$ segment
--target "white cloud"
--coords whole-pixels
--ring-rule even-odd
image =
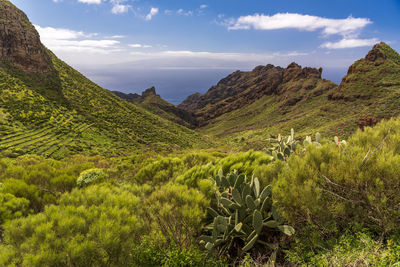
[[[129,47],[134,48],[149,48],[153,47],[151,45],[139,44],[132,44],[128,45]]]
[[[61,40],[74,39],[82,37],[89,37],[93,35],[85,35],[82,31],[75,31],[67,29],[61,28],[43,27],[36,25],[34,25],[35,27],[38,31],[41,37],[42,41],[44,40],[42,39],[59,39]]]
[[[160,9],[152,7],[150,11],[145,18],[145,20],[151,20],[153,16],[156,16],[154,15],[158,14],[159,10]]]
[[[41,41],[49,48],[55,52],[81,52],[99,54],[107,54],[111,52],[119,51],[118,45],[120,42],[116,40],[101,40],[87,39],[98,35],[96,34],[86,34],[81,31],[76,31],[67,29],[47,27],[43,27],[36,25],[34,26],[38,31],[41,37]]]
[[[197,68],[201,69],[206,68],[212,69],[213,68],[227,68],[227,64],[231,67],[235,68],[235,64],[240,65],[247,64],[247,62],[257,62],[255,63],[250,63],[249,66],[254,66],[261,63],[268,63],[275,60],[289,60],[295,57],[300,58],[308,55],[309,54],[295,51],[286,52],[264,53],[233,53],[215,52],[201,51],[179,50],[165,50],[167,51],[149,52],[131,52],[130,55],[134,56],[129,62],[153,62],[154,59],[159,64],[158,68],[189,68],[193,69]]]
[[[338,49],[353,48],[360,47],[371,46],[378,42],[378,38],[372,38],[370,39],[343,39],[337,42],[326,42],[321,45],[322,48],[333,49]]]
[[[200,9],[204,9],[208,7],[208,5],[202,4],[201,6],[200,4]]]
[[[102,0],[78,0],[78,2],[89,4],[101,4]]]
[[[186,11],[183,9],[181,8],[176,11],[176,12],[178,15],[191,16],[193,15],[193,11],[190,10]]]
[[[312,31],[321,30],[326,35],[338,34],[344,36],[354,36],[358,35],[358,32],[367,25],[373,23],[367,18],[359,18],[349,17],[345,19],[331,19],[322,17],[292,13],[278,13],[272,16],[261,14],[257,14],[239,17],[239,18],[227,22],[228,29],[232,30],[247,29],[266,30],[289,29],[295,29],[307,31]]]
[[[112,13],[115,14],[120,14],[128,12],[129,8],[131,7],[130,5],[116,4],[115,4],[111,10]]]
[[[126,37],[123,35],[114,35],[109,38],[116,39],[121,39]]]

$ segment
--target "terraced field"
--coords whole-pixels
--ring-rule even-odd
[[[17,130],[9,125],[3,127],[2,131],[0,133],[0,152],[5,152],[9,154],[39,154],[48,157],[59,157],[63,156],[63,149],[78,141],[79,137],[90,128],[90,124],[75,121],[72,115],[65,117],[60,114],[59,116],[52,120],[52,122],[45,122],[38,125],[34,125],[31,129],[27,129],[20,127]]]
[[[144,146],[162,146],[166,144],[172,146],[186,147],[201,143],[201,137],[196,133],[186,128],[163,119],[119,98],[95,84],[53,56],[54,64],[58,71],[35,79],[29,74],[24,73],[17,69],[5,66],[0,71],[0,154],[9,157],[15,157],[25,154],[38,154],[46,157],[61,158],[72,154],[109,155],[124,155],[132,153]],[[58,83],[42,83],[49,80],[58,80]]]

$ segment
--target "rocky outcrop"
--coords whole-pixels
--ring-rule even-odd
[[[377,66],[378,65],[382,64],[385,60],[386,58],[386,54],[382,51],[382,47],[386,45],[384,42],[382,42],[380,43],[375,45],[369,52],[366,56],[365,59],[367,62],[375,62]]]
[[[154,97],[161,98],[156,92],[156,91],[155,87],[151,87],[142,92],[142,94],[140,95],[136,93],[129,93],[127,94],[122,92],[116,91],[110,91],[119,97],[126,100],[130,102],[137,103],[141,103],[147,99],[150,98]]]
[[[190,112],[174,105],[161,98],[156,92],[155,86],[144,90],[141,95],[134,93],[127,94],[117,91],[111,91],[117,96],[135,104],[151,112],[164,118],[175,122],[189,128],[194,128],[198,126],[197,121],[193,114]]]
[[[258,66],[249,72],[236,71],[223,79],[216,85],[210,88],[204,95],[198,94],[191,95],[178,106],[183,109],[195,113],[200,126],[206,125],[213,119],[225,113],[239,109],[256,101],[266,95],[277,96],[281,103],[280,106],[292,106],[304,99],[320,95],[324,92],[336,87],[335,83],[321,79],[322,69],[308,68],[303,68],[299,65],[293,62],[286,68],[276,67],[270,64],[265,66]]]
[[[142,97],[141,96],[141,95],[135,93],[131,94],[133,93],[129,93],[127,94],[122,92],[116,91],[110,91],[113,93],[117,96],[130,102],[134,102]]]
[[[7,0],[0,0],[0,57],[3,62],[10,63],[26,72],[39,73],[47,72],[51,70],[51,61],[50,56],[47,50],[42,44],[38,33],[34,27],[29,21],[26,15]]]
[[[194,112],[198,107],[202,97],[202,94],[198,93],[196,93],[189,96],[180,104],[177,106],[184,110],[191,111],[189,112]]]

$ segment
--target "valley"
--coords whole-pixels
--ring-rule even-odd
[[[8,0],[0,1],[0,266],[272,266],[398,266],[400,262],[400,55],[386,42],[377,42],[366,55],[352,64],[340,84],[321,78],[323,69],[301,66],[293,61],[286,68],[269,64],[256,66],[250,71],[236,71],[222,79],[203,94],[198,93],[188,96],[180,105],[173,105],[162,98],[154,86],[138,94],[107,90],[90,80],[58,57],[42,43],[41,37],[24,12]]]

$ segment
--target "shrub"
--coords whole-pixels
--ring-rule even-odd
[[[141,184],[145,183],[149,183],[154,185],[158,185],[166,182],[172,178],[178,172],[183,170],[184,168],[183,160],[179,158],[175,157],[176,158],[172,158],[166,157],[168,158],[161,158],[154,161],[146,165],[138,171],[138,172],[134,177],[135,181]]]
[[[101,169],[93,168],[94,169],[89,169],[82,172],[78,178],[76,182],[79,187],[85,187],[92,184],[98,183],[103,181],[107,178],[107,174]]]
[[[206,214],[206,208],[209,204],[209,202],[202,193],[197,190],[188,188],[184,185],[167,185],[152,193],[146,201],[144,210],[149,224],[153,224],[152,230],[160,231],[165,238],[165,243],[168,245],[175,245],[181,250],[188,248],[195,244],[201,230],[203,224],[202,222]]]
[[[0,225],[9,220],[23,216],[28,214],[29,210],[28,208],[29,206],[29,202],[27,199],[23,198],[18,198],[11,194],[7,193],[2,193],[0,187]]]
[[[262,166],[266,166],[273,161],[273,157],[261,152],[249,151],[247,152],[235,153],[209,163],[193,167],[182,174],[175,179],[176,183],[185,184],[191,187],[198,187],[205,184],[201,181],[206,179],[207,180],[211,177],[217,175],[218,171],[222,168],[223,173],[228,173],[236,170],[240,173],[250,175],[258,168]],[[203,191],[207,196],[211,196],[211,191]]]
[[[90,158],[78,156],[60,161],[50,159],[46,159],[40,156],[24,155],[14,160],[6,159],[0,159],[0,181],[3,185],[2,192],[11,194],[18,198],[26,198],[29,202],[29,209],[36,213],[42,211],[45,205],[55,203],[61,194],[72,190],[76,185],[76,179],[83,170],[95,167]]]
[[[132,264],[131,252],[140,242],[140,237],[144,226],[137,217],[139,208],[140,199],[132,193],[133,187],[125,186],[119,188],[103,185],[89,187],[83,190],[75,190],[62,196],[59,202],[59,206],[48,206],[43,213],[11,221],[5,224],[4,243],[0,249],[7,251],[7,255],[1,258],[3,266],[15,262],[23,266],[126,266]]]
[[[315,253],[311,251],[301,251],[301,249],[295,248],[287,252],[287,257],[288,261],[303,266],[400,266],[400,246],[398,240],[394,240],[390,239],[386,241],[377,240],[369,232],[359,232],[353,233],[350,231],[342,235],[332,249]]]
[[[322,241],[327,240],[341,232],[350,224],[358,224],[374,232],[378,235],[384,237],[392,233],[400,233],[400,197],[399,193],[400,187],[399,179],[400,167],[400,120],[389,120],[381,123],[374,128],[365,128],[364,131],[359,131],[350,138],[347,146],[335,144],[325,144],[321,147],[309,146],[305,155],[294,155],[288,159],[288,164],[284,166],[273,187],[274,197],[284,216],[293,225],[306,231],[304,226],[308,224],[309,233],[303,233],[303,242],[310,242],[314,248],[320,246]]]

